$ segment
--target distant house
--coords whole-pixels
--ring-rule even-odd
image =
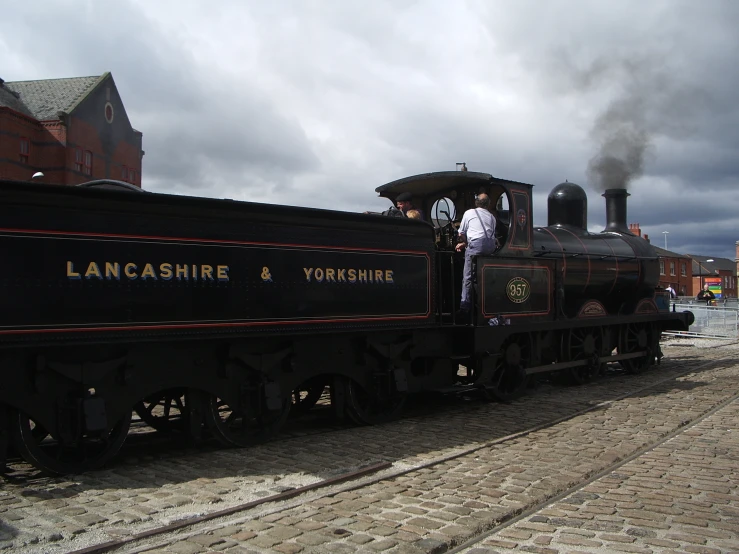
[[[659,286],[666,288],[670,285],[676,291],[678,296],[693,296],[692,289],[691,257],[686,255],[677,253],[654,246],[659,258]]]
[[[692,260],[693,286],[693,295],[697,295],[702,288],[704,284],[708,284],[710,288],[718,298],[737,298],[737,286],[736,261],[728,259],[716,257],[691,255]]]
[[[678,296],[688,296],[692,295],[692,289],[690,269],[691,259],[689,256],[677,253],[652,245],[656,251],[659,259],[659,277],[658,286],[665,288],[671,286],[676,292]],[[639,223],[630,223],[629,230],[635,235],[644,238],[646,241],[651,243],[647,234],[642,235]]]
[[[141,132],[133,128],[111,74],[107,72],[99,76],[8,82],[0,80],[0,178],[29,180],[36,171],[44,172],[43,182],[72,185],[95,179],[108,178],[125,181],[140,187],[143,154]]]

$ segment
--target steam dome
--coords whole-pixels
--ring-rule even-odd
[[[550,193],[548,197],[548,225],[553,226],[564,225],[576,227],[581,229],[587,231],[587,197],[585,192],[582,187],[574,183],[564,182],[556,186]]]

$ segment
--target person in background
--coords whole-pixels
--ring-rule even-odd
[[[406,217],[408,218],[417,219],[421,219],[421,215],[419,210],[415,209],[411,209],[406,212]]]
[[[715,300],[715,296],[713,292],[709,290],[709,285],[704,283],[703,289],[698,294],[696,298],[699,300],[706,301],[706,305],[711,305],[711,301]]]
[[[496,248],[495,232],[496,220],[490,211],[490,200],[487,194],[476,195],[475,200],[476,208],[467,210],[464,214],[458,231],[460,241],[455,247],[458,252],[465,250],[465,258],[463,274],[463,283],[460,308],[460,317],[466,317],[469,313],[471,306],[470,296],[473,274],[473,256],[493,254]]]
[[[671,283],[665,290],[670,294],[670,298],[675,299],[677,296],[675,289],[672,287]]]

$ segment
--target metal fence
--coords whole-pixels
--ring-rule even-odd
[[[693,336],[711,338],[739,338],[739,308],[726,305],[709,306],[701,302],[674,302],[674,311],[691,311],[695,317],[695,321],[687,332],[673,332],[665,333],[683,336]]]

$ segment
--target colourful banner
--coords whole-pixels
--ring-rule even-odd
[[[722,277],[704,277],[704,284],[709,284],[709,289],[715,296],[717,300],[722,297]]]

